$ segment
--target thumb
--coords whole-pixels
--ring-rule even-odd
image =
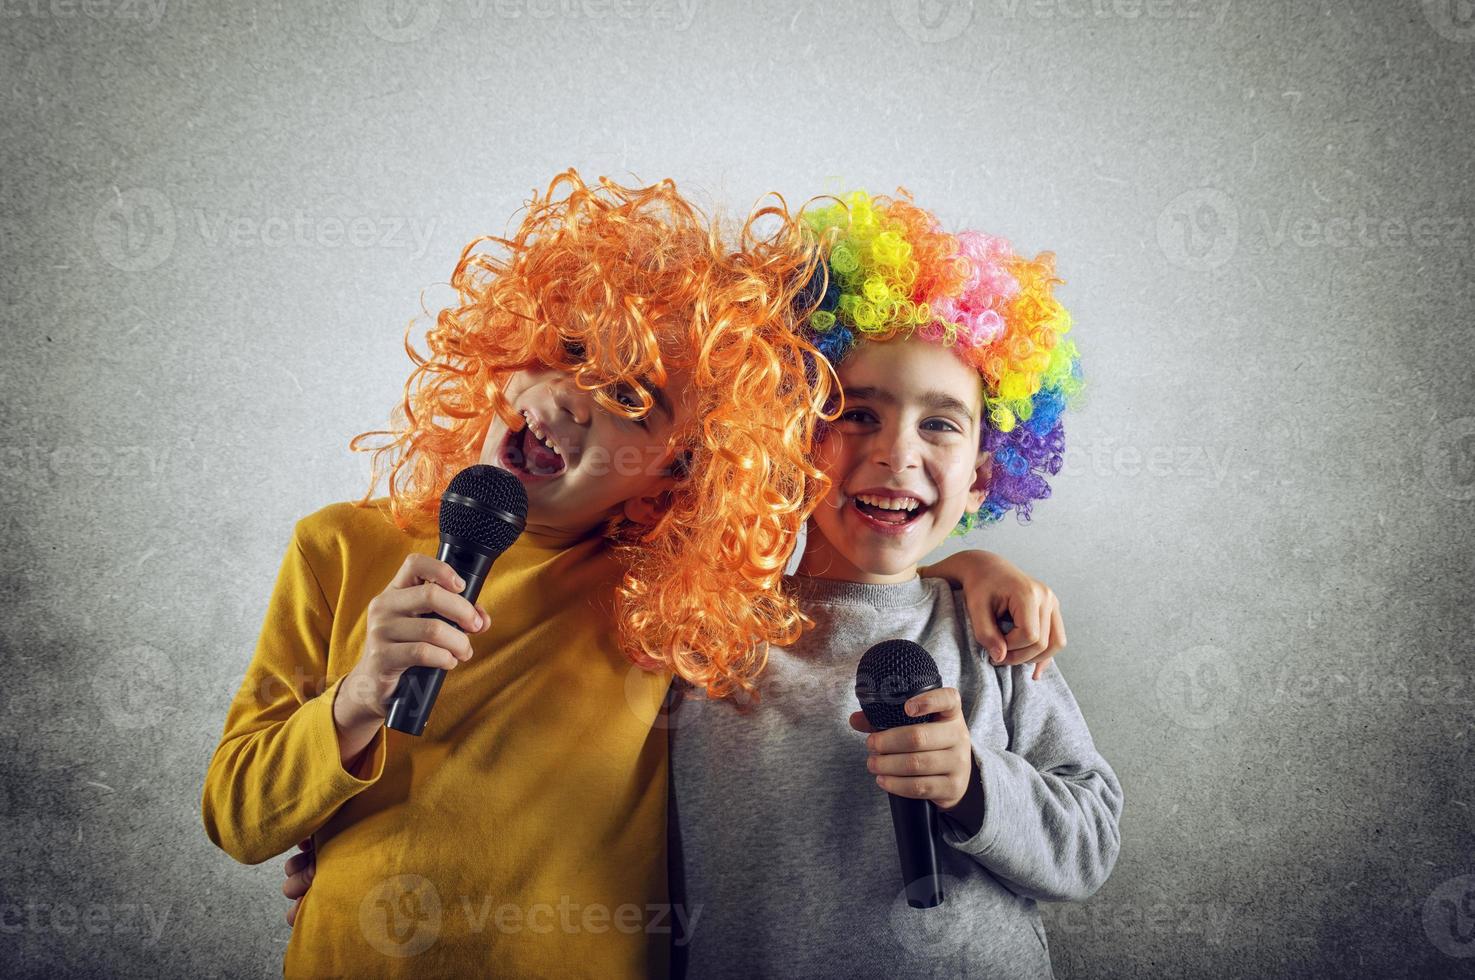
[[[973,631],[977,641],[995,665],[1001,664],[1007,654],[1007,645],[991,611],[986,611],[985,615],[973,618]]]

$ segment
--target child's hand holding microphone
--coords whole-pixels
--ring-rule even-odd
[[[346,771],[353,772],[359,756],[386,720],[389,701],[406,670],[417,665],[450,670],[473,655],[469,634],[483,632],[490,624],[489,614],[459,595],[465,584],[448,563],[422,553],[408,555],[393,580],[368,606],[366,638],[362,656],[343,681],[333,705],[333,716],[339,735],[340,753]],[[427,614],[436,613],[460,625],[459,629]]]
[[[974,833],[981,824],[982,806],[981,786],[973,761],[971,736],[963,715],[960,693],[956,688],[943,687],[908,698],[903,707],[908,717],[932,716],[930,721],[876,731],[861,710],[852,713],[849,720],[854,730],[869,733],[867,767],[883,790],[898,796],[929,800]]]

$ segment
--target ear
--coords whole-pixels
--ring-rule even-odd
[[[665,488],[652,493],[627,500],[623,505],[623,513],[626,518],[636,524],[649,527],[658,522],[670,508],[674,501],[674,487],[676,480],[665,481]]]
[[[624,517],[639,525],[646,526],[654,525],[673,506],[676,486],[689,475],[693,461],[692,451],[684,449],[676,453],[655,490],[651,493],[627,500],[623,506]]]
[[[991,478],[993,457],[990,451],[980,448],[975,466],[975,478],[969,490],[967,499],[966,512],[970,514],[976,514],[987,496],[988,488]]]

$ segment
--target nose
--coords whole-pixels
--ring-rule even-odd
[[[582,426],[588,424],[592,407],[592,397],[590,393],[578,387],[571,377],[560,378],[552,387],[553,397],[556,408],[563,413],[568,414],[575,423]]]
[[[872,459],[876,463],[897,472],[920,467],[920,453],[917,439],[914,433],[907,427],[898,427],[880,432],[872,447]]]

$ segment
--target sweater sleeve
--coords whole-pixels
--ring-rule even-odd
[[[1106,881],[1117,859],[1123,793],[1116,774],[1097,751],[1077,703],[1053,661],[1038,681],[1028,679],[1034,665],[990,669],[998,672],[1009,745],[1003,751],[989,746],[979,737],[983,718],[970,718],[974,759],[980,777],[985,810],[979,831],[970,838],[947,815],[941,815],[942,836],[950,846],[973,857],[1020,896],[1047,901],[1078,901],[1089,897]]]
[[[299,521],[275,583],[260,638],[242,684],[229,708],[223,734],[209,765],[203,789],[202,810],[206,833],[215,844],[240,862],[254,865],[284,852],[319,828],[339,806],[380,778],[386,757],[382,728],[366,749],[366,758],[358,765],[365,778],[347,772],[342,765],[331,708],[342,679],[326,684],[333,611],[303,548],[303,524]]]

